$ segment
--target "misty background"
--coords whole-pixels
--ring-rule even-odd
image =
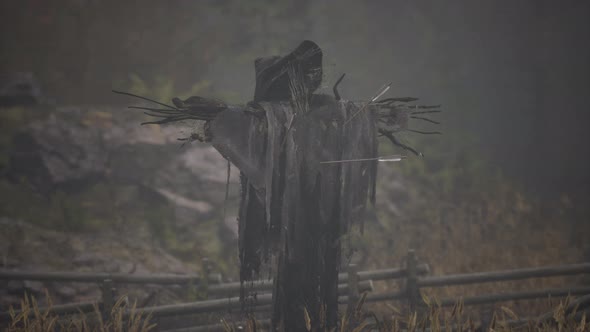
[[[359,245],[370,266],[396,266],[410,246],[432,266],[435,273],[466,272],[589,260],[590,146],[590,2],[582,1],[525,0],[521,1],[397,1],[377,0],[207,1],[23,0],[0,2],[0,72],[3,78],[15,73],[31,73],[39,84],[44,108],[0,108],[3,123],[0,135],[0,216],[26,221],[68,233],[45,235],[29,249],[15,244],[28,233],[11,223],[0,232],[7,244],[0,248],[4,257],[16,257],[8,266],[25,267],[49,264],[40,252],[54,240],[82,252],[103,251],[100,241],[107,241],[112,250],[131,253],[115,268],[129,271],[137,254],[122,245],[132,243],[138,220],[148,224],[151,233],[164,238],[156,246],[142,247],[160,260],[140,262],[148,272],[197,271],[196,257],[209,256],[223,273],[236,273],[236,242],[220,225],[226,164],[213,150],[196,144],[180,149],[176,137],[186,136],[185,128],[138,126],[142,119],[123,107],[139,102],[110,92],[114,89],[128,91],[168,103],[172,97],[205,96],[240,105],[253,99],[255,57],[288,53],[307,38],[323,48],[324,82],[320,92],[331,94],[334,82],[343,73],[347,74],[339,89],[343,99],[367,100],[385,83],[393,82],[387,97],[418,96],[423,104],[442,104],[443,113],[431,117],[442,122],[441,126],[412,122],[411,128],[443,131],[442,137],[405,133],[402,139],[426,155],[423,159],[412,157],[399,164],[380,166],[377,218]],[[129,146],[114,152],[107,169],[65,185],[46,180],[30,162],[21,163],[20,148],[30,152],[29,135],[41,145],[45,132],[50,133],[49,147],[76,145],[94,158],[88,164],[100,164],[102,151],[121,144],[117,137],[124,137]],[[113,135],[96,151],[86,133],[109,132],[111,127],[132,136]],[[234,171],[230,206],[225,228],[235,227],[235,210],[239,192]],[[86,269],[99,270],[90,258],[75,256]],[[50,268],[81,269],[60,260]],[[114,197],[121,197],[112,207],[99,205]],[[73,131],[65,140],[52,134]],[[391,152],[390,143],[382,141],[382,148]],[[77,226],[84,219],[91,227]],[[100,237],[104,228],[112,232]]]
[[[348,74],[341,88],[347,99],[367,99],[385,82],[393,82],[391,95],[420,97],[424,101],[444,105],[444,129],[446,133],[460,132],[466,135],[451,144],[474,145],[489,157],[489,162],[511,175],[532,191],[548,194],[571,192],[587,195],[590,189],[589,141],[590,39],[589,4],[583,1],[451,1],[280,1],[180,1],[176,2],[142,1],[66,1],[54,2],[29,0],[2,2],[2,31],[0,68],[2,72],[31,71],[37,76],[45,93],[60,104],[107,104],[128,102],[110,93],[111,88],[126,89],[138,78],[152,88],[163,82],[173,84],[169,90],[184,95],[201,82],[199,93],[209,96],[219,96],[234,102],[247,102],[254,93],[253,59],[258,56],[289,53],[302,39],[314,40],[324,51],[326,93],[340,73]]]

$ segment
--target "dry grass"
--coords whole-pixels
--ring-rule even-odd
[[[436,332],[449,331],[473,332],[477,331],[500,332],[529,332],[577,331],[581,332],[590,330],[586,320],[586,313],[577,311],[578,307],[572,299],[568,297],[557,305],[551,312],[533,319],[523,319],[518,317],[510,308],[503,306],[493,314],[491,321],[483,324],[472,318],[471,314],[461,302],[456,303],[451,309],[442,308],[436,299],[423,298],[427,304],[426,309],[404,316],[397,308],[391,307],[393,313],[389,318],[382,321],[377,320],[373,327],[379,332],[398,332],[405,331],[409,332],[428,331]]]
[[[146,332],[155,328],[155,324],[151,324],[151,315],[142,315],[136,311],[136,305],[129,305],[125,302],[123,297],[116,302],[109,316],[104,319],[97,305],[93,313],[81,313],[67,317],[61,317],[51,312],[52,305],[48,296],[49,305],[46,310],[42,311],[39,307],[35,298],[24,297],[21,303],[20,310],[17,312],[11,307],[9,312],[11,317],[9,325],[5,331],[10,332],[32,332],[69,331],[100,332]]]
[[[415,249],[418,262],[429,263],[432,275],[446,275],[579,263],[589,260],[590,242],[586,240],[590,230],[588,205],[580,202],[565,194],[550,200],[535,197],[501,174],[490,171],[490,167],[476,157],[443,150],[444,154],[458,155],[451,162],[443,157],[437,158],[432,151],[424,161],[406,160],[396,168],[386,167],[379,168],[380,176],[392,182],[400,183],[397,190],[393,185],[383,186],[377,200],[378,221],[366,225],[365,234],[360,240],[359,260],[363,269],[403,266],[408,248]],[[582,276],[534,279],[425,289],[429,295],[441,298],[557,288],[576,285],[587,285],[590,279]],[[532,315],[551,309],[544,300],[533,300],[504,303],[520,315]],[[396,282],[375,283],[377,293],[385,290],[392,291],[399,287]],[[498,306],[483,306],[485,310],[493,311]]]
[[[436,298],[422,297],[426,306],[418,311],[409,314],[394,306],[388,304],[389,314],[378,316],[375,312],[364,310],[365,292],[351,313],[344,313],[340,320],[338,328],[329,330],[323,327],[315,329],[311,326],[326,326],[324,321],[317,325],[310,321],[309,314],[304,317],[308,331],[353,332],[373,331],[384,332],[417,332],[421,331],[440,332],[447,331],[474,332],[478,331],[499,332],[590,332],[590,325],[587,321],[587,313],[578,309],[588,305],[590,300],[588,296],[576,299],[569,297],[559,302],[550,312],[532,319],[521,319],[510,308],[503,306],[493,314],[491,321],[483,324],[472,317],[472,312],[466,309],[462,302],[458,302],[451,308],[443,308]],[[11,321],[5,331],[10,332],[32,331],[37,332],[62,331],[115,332],[140,332],[149,331],[155,328],[155,324],[151,324],[151,315],[143,316],[136,311],[135,305],[130,306],[121,298],[114,306],[109,318],[104,321],[97,305],[94,312],[87,314],[80,313],[66,318],[53,314],[51,310],[41,311],[36,300],[25,297],[22,301],[20,311],[10,310]],[[240,329],[222,320],[222,329],[228,332],[239,331],[264,331],[263,324],[251,316]],[[47,308],[51,309],[51,301]]]
[[[391,313],[388,317],[379,318],[375,313],[366,311],[362,309],[364,301],[362,297],[353,312],[342,315],[337,328],[329,329],[324,328],[324,323],[317,324],[320,328],[312,328],[313,323],[308,320],[308,316],[301,318],[306,320],[307,332],[366,332],[370,331],[379,332],[447,332],[451,331],[460,332],[476,332],[480,331],[493,332],[581,332],[590,331],[585,312],[578,311],[578,304],[571,297],[560,302],[548,313],[533,319],[520,319],[509,307],[502,307],[494,313],[490,322],[483,324],[471,318],[470,313],[460,301],[451,308],[442,308],[436,300],[425,298],[428,306],[418,312],[407,314],[390,305]],[[265,331],[261,322],[251,318],[239,327],[224,323],[223,328],[226,332],[245,331],[249,332]]]

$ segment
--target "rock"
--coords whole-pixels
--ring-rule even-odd
[[[77,303],[86,302],[99,302],[102,294],[99,288],[97,286],[97,288],[83,294],[77,294],[75,298],[71,301],[74,302],[79,302]]]
[[[61,285],[63,286],[58,286],[53,288],[55,293],[60,296],[63,300],[70,300],[80,293],[80,290],[74,287],[66,285]]]
[[[226,194],[227,162],[208,144],[189,143],[183,147],[176,139],[185,135],[180,127],[140,126],[141,113],[113,107],[66,107],[54,108],[39,106],[33,122],[20,129],[12,139],[7,162],[3,166],[0,180],[8,189],[31,190],[34,202],[25,201],[23,217],[30,222],[23,222],[16,218],[0,218],[0,252],[5,254],[0,263],[17,270],[99,272],[111,272],[137,274],[160,273],[198,273],[201,257],[235,256],[236,223],[234,211],[227,211],[225,221],[221,217]],[[15,304],[26,289],[41,294],[45,286],[55,297],[55,303],[86,301],[94,301],[101,297],[98,285],[81,283],[47,283],[10,281],[5,284],[0,283],[0,305]],[[237,206],[239,171],[232,167],[228,206]],[[160,297],[168,300],[183,295],[180,288],[165,288]],[[88,233],[75,229],[82,219],[90,224]],[[31,214],[29,209],[37,208],[47,203],[47,213]],[[168,232],[177,237],[168,244],[155,238],[168,236]],[[117,287],[122,295],[129,289],[122,285]],[[8,301],[13,294],[17,301]],[[209,238],[215,245],[209,247]],[[52,231],[44,227],[56,227]],[[110,222],[107,226],[99,223]]]
[[[76,266],[95,266],[101,263],[102,263],[102,257],[94,253],[82,252],[80,253],[76,253],[74,258],[70,261]]]
[[[201,147],[192,147],[180,156],[179,161],[181,167],[184,167],[196,176],[208,182],[224,184],[227,178],[227,163],[213,147],[208,145]],[[233,183],[239,183],[239,171],[234,166],[230,181]]]
[[[0,303],[0,312],[8,312],[11,306],[14,310],[18,310],[20,307],[20,302],[22,299],[22,293],[18,295],[5,295],[0,293],[0,297],[2,300]]]
[[[66,295],[70,294],[71,291],[73,291],[75,296],[79,296],[89,294],[93,294],[99,290],[99,286],[97,284],[89,283],[78,283],[66,284],[59,282],[54,282],[49,285],[50,288],[55,290],[58,294],[61,292]]]
[[[23,222],[15,222],[3,217],[1,220],[7,247],[13,247],[11,241],[18,242],[18,238],[10,235],[14,233],[26,232],[31,243],[36,243],[42,250],[35,249],[33,254],[28,254],[20,249],[11,255],[17,258],[17,266],[10,270],[40,271],[114,272],[118,273],[141,274],[166,273],[191,274],[198,272],[164,250],[147,242],[133,234],[127,234],[120,236],[126,241],[121,241],[115,234],[107,231],[72,235],[68,235],[77,245],[77,250],[71,259],[62,255],[53,243],[66,236],[62,233],[48,230]],[[10,305],[17,305],[25,292],[35,296],[39,300],[45,300],[44,292],[46,287],[55,304],[92,301],[97,301],[101,295],[99,287],[96,283],[43,282],[35,281],[8,280],[10,281],[0,281],[0,307],[6,308]],[[140,298],[144,297],[153,288],[124,285],[116,285],[119,294],[126,294],[131,290]],[[170,296],[182,297],[182,291],[178,288],[167,286],[160,286],[160,288],[171,288]]]
[[[153,207],[171,205],[175,210],[176,223],[180,225],[195,225],[199,220],[210,219],[213,214],[220,214],[220,208],[224,201],[227,162],[208,144],[193,144],[182,147],[176,139],[182,135],[180,127],[139,126],[143,119],[133,111],[110,107],[63,107],[55,109],[47,109],[48,116],[37,120],[20,130],[14,138],[8,165],[4,175],[16,183],[24,178],[37,191],[47,196],[59,191],[67,193],[84,193],[99,184],[131,188],[128,192],[114,192],[115,198],[131,205],[141,201]],[[234,170],[231,180],[233,186],[237,187],[238,171]],[[233,190],[232,199],[237,199],[237,191]]]
[[[44,292],[45,287],[43,282],[37,281],[33,281],[25,280],[23,283],[24,289],[28,292],[30,292],[34,294],[40,294]]]
[[[174,203],[177,207],[186,209],[195,212],[203,214],[211,212],[212,208],[212,205],[204,201],[196,201],[180,195],[169,190],[162,188],[156,190],[170,201]]]
[[[9,294],[19,295],[22,296],[25,286],[24,287],[24,282],[19,280],[11,280],[7,282],[6,283],[3,288]]]
[[[228,234],[230,235],[232,240],[237,240],[238,238],[238,227],[237,216],[235,215],[226,216],[224,220],[224,224],[227,230],[228,230]]]
[[[29,72],[17,72],[19,73],[6,74],[0,75],[0,107],[7,107],[19,105],[24,105],[37,104],[41,102],[43,98],[42,97],[40,86],[33,74]]]

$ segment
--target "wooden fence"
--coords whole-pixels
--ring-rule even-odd
[[[590,263],[499,271],[439,276],[427,276],[429,269],[428,264],[419,264],[413,250],[408,250],[405,267],[366,271],[358,271],[357,265],[350,265],[347,271],[339,274],[339,303],[348,306],[355,305],[362,293],[367,291],[366,302],[391,301],[405,301],[408,305],[409,310],[413,311],[423,305],[420,293],[422,289],[437,287],[517,280],[533,278],[565,276],[590,273]],[[241,286],[239,282],[221,283],[221,275],[209,273],[208,278],[203,278],[198,275],[140,275],[72,272],[33,272],[0,270],[0,280],[23,280],[96,283],[101,285],[102,297],[97,301],[104,316],[112,309],[116,298],[114,286],[124,284],[140,284],[197,286],[207,295],[207,300],[189,303],[165,305],[139,308],[140,313],[150,313],[154,318],[217,312],[226,312],[239,309],[241,305],[238,294]],[[500,294],[486,294],[461,299],[465,305],[485,304],[504,301],[575,295],[590,295],[590,284],[586,286],[504,293]],[[248,283],[247,289],[258,293],[253,306],[265,311],[272,302],[272,280],[261,280]],[[74,303],[53,306],[50,311],[60,315],[79,312],[90,312],[94,310],[94,303]],[[396,279],[405,282],[398,292],[373,293],[373,282]],[[439,301],[442,306],[448,306],[456,303],[459,298],[446,298]],[[8,312],[0,313],[0,321],[9,320]]]

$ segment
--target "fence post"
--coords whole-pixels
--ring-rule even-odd
[[[200,286],[200,290],[201,294],[204,299],[208,299],[208,295],[209,277],[212,271],[211,264],[210,260],[206,257],[205,256],[202,260],[202,273]]]
[[[101,284],[102,302],[103,306],[102,311],[103,320],[110,319],[111,314],[114,304],[114,294],[113,283],[112,279],[105,279]]]
[[[409,307],[410,313],[414,313],[416,311],[418,302],[419,290],[417,284],[417,262],[414,249],[409,249],[407,253],[406,264],[406,271],[407,275],[406,284],[406,292],[408,300]]]
[[[358,284],[359,280],[358,273],[358,266],[355,264],[349,264],[348,269],[348,281],[347,279],[348,287],[348,311],[351,316],[354,312],[355,307],[359,299],[359,289]]]

